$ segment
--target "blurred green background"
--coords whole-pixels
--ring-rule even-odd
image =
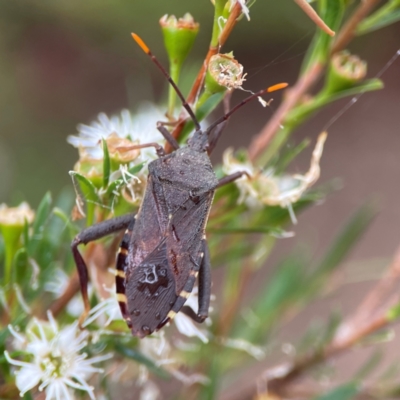
[[[159,18],[166,13],[180,16],[189,11],[201,25],[200,33],[184,70],[181,88],[187,90],[207,50],[210,34],[213,6],[208,0],[194,1],[171,0],[167,1],[89,0],[83,2],[75,0],[1,0],[0,9],[0,201],[14,205],[26,199],[34,208],[48,189],[57,197],[65,187],[73,190],[68,173],[77,159],[77,151],[65,142],[67,135],[76,132],[77,123],[90,123],[100,112],[113,113],[127,107],[133,110],[144,100],[164,100],[167,86],[162,76],[130,38],[130,32],[134,31],[141,35],[166,66],[166,56],[158,23]],[[322,182],[338,176],[343,179],[344,189],[330,197],[323,207],[315,207],[301,216],[296,232],[306,234],[318,247],[330,240],[335,227],[369,196],[378,196],[383,211],[375,223],[376,231],[368,234],[362,255],[371,256],[390,254],[396,246],[400,221],[398,178],[400,168],[399,147],[400,63],[398,59],[382,77],[387,87],[382,91],[366,94],[330,128],[325,152],[322,158]],[[294,84],[305,51],[316,28],[292,0],[266,1],[258,0],[251,9],[251,22],[244,19],[237,25],[223,50],[227,52],[233,50],[237,59],[243,64],[248,75],[245,87],[254,90],[282,81]],[[369,62],[369,77],[374,77],[399,48],[400,27],[399,23],[356,39],[349,49]],[[279,103],[280,94],[275,94],[271,108],[263,109],[257,105],[249,106],[234,116],[214,156],[214,161],[218,162],[223,149],[230,145],[245,146],[267,121]],[[348,101],[344,100],[326,109],[297,131],[293,138],[300,141],[305,135],[314,138],[328,122]],[[294,170],[304,171],[309,162],[311,148],[302,155]],[[246,94],[234,93],[233,103]]]

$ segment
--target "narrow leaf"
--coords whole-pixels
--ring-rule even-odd
[[[44,228],[48,220],[50,214],[52,201],[51,194],[47,192],[40,203],[36,212],[35,221],[34,219],[32,230],[32,234],[29,240],[24,239],[29,242],[28,248],[28,252],[31,256],[35,254],[39,244],[43,238],[43,234]]]
[[[110,172],[110,160],[108,148],[106,140],[102,139],[103,155],[103,188],[107,188],[109,182]]]
[[[127,347],[119,343],[115,343],[115,350],[119,353],[125,357],[133,360],[147,367],[151,372],[164,379],[166,379],[170,377],[169,373],[163,369],[157,366],[152,360],[133,348]]]
[[[86,222],[87,226],[93,225],[94,219],[94,210],[96,204],[100,205],[102,204],[95,187],[92,182],[82,175],[74,171],[70,171],[69,173],[73,181],[74,186],[77,197],[77,200],[81,205],[86,206],[86,214],[87,219]]]
[[[358,387],[355,383],[348,383],[333,390],[323,395],[317,397],[313,400],[350,400],[355,398],[355,397],[358,393],[359,392]]]
[[[339,234],[333,244],[317,267],[316,270],[318,274],[324,274],[328,273],[341,263],[342,261],[348,254],[369,226],[376,214],[376,208],[370,201],[359,208],[359,209],[350,220]]]

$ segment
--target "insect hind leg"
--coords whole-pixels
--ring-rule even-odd
[[[209,251],[207,242],[204,239],[203,244],[203,248],[201,264],[195,263],[193,259],[192,260],[195,266],[191,271],[188,279],[184,287],[173,306],[168,314],[168,318],[159,325],[157,329],[159,329],[169,321],[173,319],[178,312],[182,312],[193,320],[198,323],[202,323],[208,316],[211,288],[211,268]],[[183,305],[189,297],[193,288],[197,276],[199,276],[198,313],[196,314],[191,307]]]
[[[198,304],[198,310],[197,315],[190,306],[185,306],[182,308],[182,312],[198,323],[202,323],[208,317],[208,313],[211,293],[211,266],[209,250],[206,240],[203,240],[203,255],[202,260],[199,271],[199,281]]]
[[[122,316],[130,329],[132,326],[131,318],[127,309],[127,298],[125,292],[125,270],[127,263],[127,259],[132,232],[135,219],[130,224],[125,233],[121,242],[119,250],[117,257],[115,274],[116,276],[116,295],[117,299],[121,312]]]

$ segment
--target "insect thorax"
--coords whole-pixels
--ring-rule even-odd
[[[188,147],[177,150],[166,156],[154,161],[149,164],[149,174],[162,182],[173,185],[177,188],[184,189],[191,191],[197,194],[213,190],[217,187],[218,181],[213,170],[211,162],[206,152],[198,152]]]

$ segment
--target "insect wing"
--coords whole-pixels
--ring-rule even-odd
[[[166,241],[167,256],[171,270],[175,276],[176,294],[179,294],[183,289],[187,281],[192,270],[198,270],[201,261],[202,241],[206,224],[214,193],[212,190],[195,196],[190,196],[188,200],[171,216]]]
[[[164,241],[158,248],[145,258],[141,264],[134,269],[133,273],[127,275],[126,282],[126,293],[128,301],[128,308],[132,324],[132,333],[140,337],[148,335],[156,329],[161,322],[167,318],[167,315],[177,298],[175,291],[175,279],[173,274],[170,269],[166,254],[166,246]]]

